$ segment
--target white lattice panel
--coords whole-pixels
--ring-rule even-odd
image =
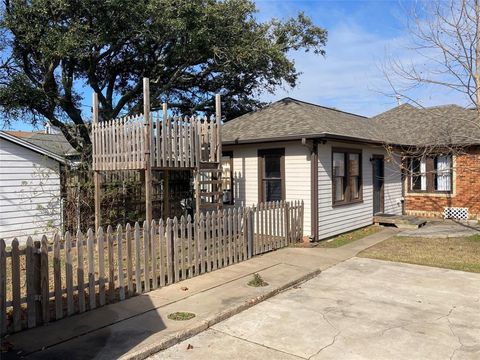
[[[468,208],[451,207],[447,207],[445,208],[444,209],[444,218],[447,219],[467,220],[469,216],[468,213]]]

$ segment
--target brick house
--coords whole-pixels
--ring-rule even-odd
[[[403,182],[404,214],[428,217],[443,217],[446,212],[461,218],[466,215],[471,219],[480,219],[480,119],[476,110],[466,109],[455,105],[451,105],[420,109],[407,104],[404,104],[372,118],[377,124],[377,129],[383,132],[386,142],[397,145],[393,147],[404,155],[403,167],[404,173]]]

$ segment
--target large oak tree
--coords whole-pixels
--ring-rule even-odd
[[[294,50],[313,51],[318,54],[324,54],[327,32],[301,13],[292,18],[260,22],[255,16],[256,10],[254,2],[247,0],[4,0],[0,30],[6,35],[2,57],[7,65],[0,67],[0,112],[5,120],[16,119],[33,122],[45,119],[58,126],[72,145],[79,150],[86,150],[90,142],[87,127],[89,112],[85,107],[84,88],[90,87],[99,94],[102,119],[114,118],[126,112],[140,112],[142,96],[142,76],[151,78],[152,104],[154,108],[167,100],[170,107],[184,113],[212,110],[212,95],[217,92],[222,93],[224,113],[228,119],[260,106],[258,93],[271,92],[282,85],[295,86],[299,75],[288,53]]]

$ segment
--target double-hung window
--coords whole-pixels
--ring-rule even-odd
[[[428,193],[439,192],[452,192],[452,155],[438,155],[436,156],[426,156],[419,158],[411,158],[409,162],[410,177],[409,184],[409,192],[424,192]]]
[[[452,162],[451,156],[447,155],[443,155],[435,157],[435,163],[434,161],[435,171],[435,191],[441,191],[450,192],[452,183]]]
[[[285,178],[284,169],[285,153],[284,149],[270,149],[266,150],[258,150],[259,168],[258,167],[259,178],[259,201],[263,202],[280,201],[285,199]]]
[[[332,153],[332,176],[333,204],[338,205],[352,203],[362,201],[362,182],[361,159],[361,150],[353,150],[334,149]]]
[[[411,182],[410,186],[411,190],[416,191],[426,191],[427,187],[426,158],[413,158],[411,161]]]

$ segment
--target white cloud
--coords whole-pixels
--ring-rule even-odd
[[[262,98],[268,101],[276,100],[287,96],[368,116],[374,115],[396,106],[396,100],[386,96],[391,90],[380,68],[389,56],[412,63],[420,63],[424,59],[414,52],[406,49],[409,43],[409,35],[405,32],[400,35],[384,34],[378,31],[370,30],[353,17],[349,18],[336,13],[339,22],[332,21],[335,25],[327,29],[329,33],[326,49],[327,54],[325,58],[310,53],[298,52],[289,54],[294,60],[298,71],[302,72],[297,87],[293,89],[279,89],[274,96],[266,93]],[[423,104],[428,106],[444,103],[461,102],[461,97],[448,91],[436,88],[432,93],[432,89],[423,89],[415,90],[414,96]],[[279,13],[288,14],[287,5],[267,1],[267,6],[262,2],[262,17],[275,16]],[[364,19],[367,23],[370,19]]]

